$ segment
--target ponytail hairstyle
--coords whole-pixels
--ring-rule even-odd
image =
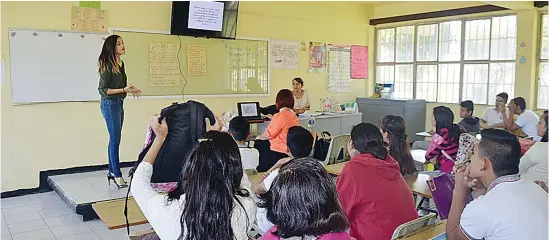
[[[241,187],[241,181],[243,173],[240,153],[235,141],[229,134],[216,131],[208,131],[204,136],[193,148],[184,162],[176,189],[168,194],[168,202],[178,199],[185,193],[185,200],[182,207],[183,211],[180,218],[181,232],[178,240],[201,240],[205,239],[228,240],[233,240],[235,236],[231,222],[235,202],[240,206],[245,214],[245,208],[237,197],[249,197],[250,193]]]
[[[351,132],[351,139],[353,143],[355,149],[361,154],[371,154],[376,158],[381,160],[385,160],[388,155],[388,151],[383,140],[380,130],[374,125],[370,123],[361,123],[355,126],[354,126]]]
[[[411,154],[409,142],[408,144],[407,139],[405,123],[403,118],[399,116],[391,115],[386,115],[382,120],[380,126],[382,132],[388,134],[389,144],[389,152],[390,156],[394,158],[398,162],[400,167],[400,171],[403,176],[413,175],[417,170],[414,163],[414,160]]]
[[[450,108],[443,106],[438,106],[433,109],[433,114],[436,124],[436,133],[440,135],[442,129],[447,128],[449,135],[449,139],[454,139],[458,141],[460,135],[465,132],[460,126],[454,123],[454,114]]]
[[[107,37],[103,45],[98,61],[99,67],[98,72],[101,73],[107,71],[111,71],[114,73],[120,73],[120,67],[118,63],[118,58],[116,54],[116,50],[117,40],[121,37],[117,35],[112,35]]]

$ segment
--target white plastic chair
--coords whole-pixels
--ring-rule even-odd
[[[322,163],[323,165],[327,165],[342,162],[348,161],[349,159],[349,153],[347,147],[348,142],[350,138],[350,134],[344,134],[346,135],[341,135],[333,137],[332,138],[329,146],[328,153],[326,157]],[[341,151],[343,151],[343,159],[336,159],[338,158]]]
[[[434,225],[436,220],[436,214],[432,213],[429,214],[419,218],[400,225],[400,226],[396,228],[392,236],[391,240],[394,240],[413,232],[426,227],[429,226]]]

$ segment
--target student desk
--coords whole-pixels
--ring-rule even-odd
[[[321,132],[328,131],[332,136],[336,136],[346,134],[350,134],[352,127],[362,122],[362,113],[329,113],[329,115],[325,115],[315,116],[315,120],[314,131]],[[271,121],[267,121],[263,123],[257,123],[257,130],[258,134],[262,134],[270,122]],[[301,127],[307,128],[309,117],[303,117],[298,117]]]
[[[397,239],[400,240],[427,240],[437,236],[440,234],[444,233],[446,229],[446,220],[444,220],[434,225],[423,228]]]

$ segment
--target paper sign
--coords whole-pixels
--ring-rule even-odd
[[[188,66],[188,75],[193,76],[206,76],[207,74],[207,64],[206,49],[203,45],[189,44],[188,46],[187,44]]]
[[[178,58],[177,54],[179,49],[179,44],[155,43],[150,43],[150,86],[156,87],[163,86],[179,86],[181,81],[181,75],[180,71]]]
[[[101,6],[100,1],[80,1],[79,3],[79,7],[88,8],[101,9]]]
[[[354,79],[364,79],[368,77],[368,50],[367,46],[351,46],[351,78]]]
[[[328,83],[327,90],[330,92],[350,92],[351,79],[350,74],[351,50],[350,46],[342,45],[328,45]]]
[[[89,32],[108,32],[107,21],[107,14],[106,10],[101,10],[90,8],[72,7],[71,18],[71,30],[75,30]]]
[[[314,42],[310,42],[309,45],[309,72],[316,73],[323,73],[325,72],[326,64],[326,44],[324,43]]]
[[[287,41],[271,40],[271,56],[270,58],[271,62],[271,66],[274,68],[297,69],[299,66],[299,53],[300,43],[293,41]]]

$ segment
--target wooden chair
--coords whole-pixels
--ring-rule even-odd
[[[436,218],[437,214],[431,213],[429,214],[419,218],[403,224],[396,228],[392,236],[391,240],[394,240],[413,232],[418,230],[429,226],[434,225]]]

